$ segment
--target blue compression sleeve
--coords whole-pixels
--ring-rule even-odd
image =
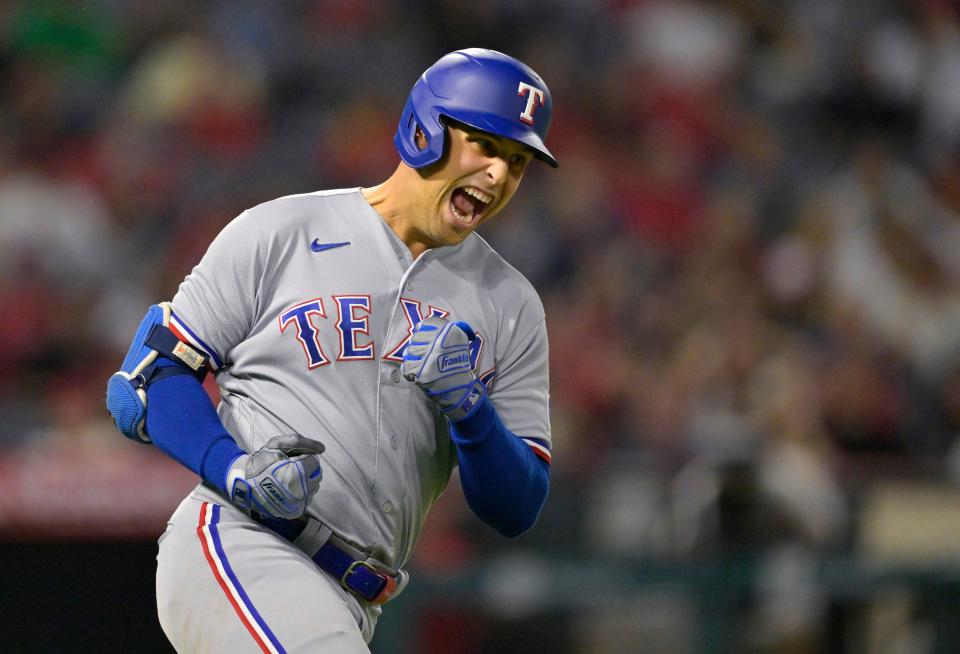
[[[235,458],[243,453],[221,422],[205,390],[195,377],[184,374],[163,378],[147,386],[147,401],[146,430],[156,447],[218,488],[224,491],[226,471]],[[179,365],[172,362],[161,361],[159,365]]]
[[[461,482],[468,505],[479,518],[505,536],[514,537],[528,530],[536,521],[545,502],[549,489],[549,464],[533,453],[530,447],[505,427],[488,397],[473,414],[460,422],[451,422],[451,438],[457,449]]]

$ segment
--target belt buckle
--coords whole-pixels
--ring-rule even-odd
[[[355,572],[357,567],[364,567],[379,578],[383,579],[385,583],[381,590],[373,598],[363,597],[368,601],[374,604],[381,604],[389,600],[396,590],[398,585],[395,578],[379,570],[372,564],[365,560],[356,560],[349,565],[339,580],[342,587],[349,592],[358,594],[358,590],[350,587],[347,581],[350,576]]]
[[[340,579],[340,585],[350,592],[356,592],[347,585],[347,580],[350,575],[354,573],[357,567],[365,567],[371,572],[379,576],[383,576],[371,564],[364,560],[356,560],[351,563],[343,574]]]

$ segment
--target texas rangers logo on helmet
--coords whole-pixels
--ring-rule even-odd
[[[544,91],[524,82],[520,82],[517,94],[522,97],[527,95],[527,100],[525,109],[519,116],[522,121],[530,125],[534,124],[533,114],[535,110],[536,106],[542,106],[544,102]]]

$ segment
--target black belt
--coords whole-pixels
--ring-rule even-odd
[[[394,593],[398,586],[397,578],[389,573],[379,571],[366,560],[358,560],[350,553],[337,545],[331,536],[311,558],[320,568],[336,578],[342,587],[369,602],[379,604],[386,602]],[[294,541],[306,527],[307,522],[303,520],[287,520],[261,516],[254,512],[252,516],[254,520],[270,529],[287,540]]]

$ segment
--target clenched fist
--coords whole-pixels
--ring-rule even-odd
[[[285,435],[272,438],[263,447],[252,454],[241,455],[232,464],[226,475],[226,490],[230,493],[232,502],[242,509],[281,519],[295,519],[303,514],[311,497],[318,489],[322,476],[322,470],[318,455],[326,449],[320,442],[298,435]]]
[[[423,319],[415,328],[404,354],[401,372],[408,381],[415,382],[440,408],[442,413],[453,421],[463,420],[473,414],[486,396],[486,388],[477,378],[473,370],[471,358],[471,345],[476,337],[474,330],[465,322],[452,322],[436,316]]]

